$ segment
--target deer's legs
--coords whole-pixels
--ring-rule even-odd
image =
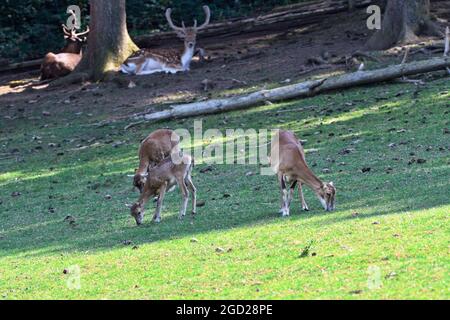
[[[196,211],[196,188],[193,183],[190,174],[188,174],[185,180],[187,188],[192,194],[192,215],[195,215]]]
[[[159,194],[157,201],[157,206],[154,214],[153,219],[155,222],[160,222],[161,220],[161,215],[160,215],[164,198],[166,192],[167,186],[167,182],[166,182],[160,187]]]
[[[289,201],[290,195],[290,191],[287,189],[285,177],[280,173],[279,172],[278,177],[280,183],[281,197],[281,206],[280,213],[284,216],[289,216],[289,205],[290,199]]]
[[[278,181],[280,185],[280,192],[281,192],[280,196],[280,201],[281,201],[279,213],[282,213],[284,210],[284,194],[283,190],[285,186],[282,174],[278,173]]]
[[[189,192],[187,188],[185,183],[184,178],[182,178],[178,180],[178,182],[182,196],[182,204],[180,210],[179,217],[180,219],[184,217],[185,215],[188,202]]]
[[[293,193],[294,195],[295,188],[297,184],[297,183],[296,179],[294,182],[292,182],[291,186],[290,186],[288,202],[288,207],[290,207],[290,204],[293,198]]]
[[[303,210],[305,211],[309,211],[309,209],[304,198],[302,187],[302,184],[299,180],[299,196],[301,201],[302,207]]]
[[[194,55],[197,55],[199,57],[199,61],[202,62],[205,60],[205,50],[202,48],[196,48]]]

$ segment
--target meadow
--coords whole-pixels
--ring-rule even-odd
[[[146,123],[128,130],[123,129],[129,122],[122,120],[102,126],[92,125],[108,115],[65,112],[54,113],[51,117],[24,118],[13,122],[1,117],[0,153],[14,155],[0,160],[0,299],[449,299],[449,239],[450,185],[449,128],[450,95],[448,78],[435,78],[420,86],[409,84],[384,84],[331,93],[307,99],[263,106],[241,111],[161,123]],[[177,219],[180,202],[179,189],[166,195],[161,224],[150,222],[154,204],[148,204],[144,225],[137,227],[126,205],[136,201],[138,194],[132,187],[131,177],[138,162],[137,152],[140,141],[153,130],[163,127],[192,129],[194,121],[202,119],[203,128],[292,129],[305,143],[307,161],[318,176],[325,181],[333,181],[337,189],[336,212],[324,212],[311,190],[305,188],[305,196],[311,211],[302,211],[298,197],[293,201],[290,218],[279,216],[279,190],[275,176],[261,176],[258,165],[209,164],[197,162],[192,174],[200,203],[196,218]]]

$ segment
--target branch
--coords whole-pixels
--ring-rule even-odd
[[[309,97],[321,93],[333,90],[337,90],[357,86],[397,79],[405,76],[441,70],[450,67],[450,57],[443,57],[391,66],[386,68],[367,71],[360,71],[319,80],[313,80],[281,87],[269,90],[262,90],[250,94],[228,98],[210,100],[192,103],[176,105],[171,105],[168,109],[157,112],[145,114],[137,118],[143,119],[149,121],[155,121],[209,114],[246,108],[267,102],[276,102],[295,98],[297,99]]]
[[[450,47],[450,28],[448,27],[446,27],[445,37],[444,52],[444,57],[447,57],[449,53]]]
[[[444,54],[443,56],[446,57],[448,57],[449,52],[450,48],[450,31],[449,27],[446,27],[445,35]],[[450,68],[447,67],[446,69],[449,75],[450,75]]]

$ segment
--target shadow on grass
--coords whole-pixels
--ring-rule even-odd
[[[274,177],[244,175],[249,169],[258,170],[257,166],[215,166],[212,173],[199,174],[199,167],[194,169],[194,182],[199,190],[199,200],[206,200],[206,205],[198,210],[200,214],[193,220],[188,216],[180,222],[175,212],[179,206],[179,195],[169,196],[162,214],[164,220],[159,224],[150,223],[153,208],[150,203],[147,207],[146,222],[142,227],[136,227],[124,204],[137,200],[137,194],[131,191],[131,180],[125,176],[137,163],[131,160],[137,148],[138,142],[118,148],[108,146],[98,149],[89,149],[67,154],[55,164],[56,170],[49,176],[45,176],[52,154],[33,154],[31,163],[17,164],[14,172],[20,172],[18,181],[9,181],[0,186],[0,195],[3,199],[0,227],[0,256],[23,255],[28,256],[75,251],[109,250],[123,247],[123,241],[131,240],[133,245],[163,241],[178,238],[282,221],[278,214],[278,187]],[[229,114],[227,127],[240,127],[244,120],[249,127],[284,127],[294,130],[302,137],[307,137],[306,149],[317,148],[320,152],[308,154],[308,161],[320,177],[320,168],[330,167],[332,173],[325,175],[327,180],[334,180],[338,189],[338,211],[330,213],[323,212],[311,192],[306,195],[312,212],[300,213],[298,200],[293,204],[292,219],[303,219],[319,226],[344,222],[351,218],[350,210],[364,210],[363,218],[372,218],[383,215],[432,208],[448,203],[448,193],[434,190],[449,190],[448,169],[443,158],[446,154],[438,149],[428,154],[423,145],[446,143],[439,127],[445,122],[439,113],[446,102],[435,95],[441,88],[429,89],[421,99],[422,103],[412,108],[408,97],[393,98],[384,104],[394,103],[395,107],[385,106],[377,100],[368,102],[368,95],[385,96],[385,87],[381,86],[368,93],[362,93],[369,89],[355,89],[344,95],[337,93],[305,100]],[[140,128],[125,134],[132,140],[161,125],[155,124],[147,128]],[[218,115],[205,118],[204,129],[215,127],[223,116]],[[410,158],[427,155],[427,163],[421,166],[406,164]],[[282,113],[308,104],[323,105],[316,108]],[[18,188],[23,189],[23,196],[10,198],[10,193]],[[341,150],[350,146],[357,151],[341,156]],[[420,121],[425,113],[431,118],[427,127]],[[373,169],[368,175],[361,172],[362,166],[369,166]],[[408,127],[408,132],[402,134],[394,132],[400,127]],[[74,224],[64,220],[67,215],[72,215],[76,220]],[[54,133],[66,138],[69,132],[61,130]],[[405,123],[405,112],[414,112]],[[299,113],[303,116],[301,120],[291,121]],[[110,193],[114,198],[109,201],[103,197]],[[386,147],[390,143],[399,144],[396,148]],[[193,120],[188,120],[183,126],[190,127]],[[48,213],[54,205],[57,213]],[[176,123],[170,122],[169,127],[179,127]],[[223,197],[223,193],[231,193],[232,197]],[[355,139],[365,140],[354,145]],[[103,135],[110,129],[103,128]],[[394,170],[387,173],[387,166]],[[390,95],[395,96],[395,88]]]

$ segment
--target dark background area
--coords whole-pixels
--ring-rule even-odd
[[[66,8],[70,5],[78,5],[82,10],[82,29],[89,23],[89,0],[2,0],[0,4],[0,60],[11,62],[40,58],[50,51],[57,52],[64,46],[64,40],[60,25],[67,20]],[[164,30],[168,30],[164,14],[165,7],[173,7],[173,19],[177,21],[184,20],[189,26],[196,17],[201,24],[204,17],[202,5],[206,4],[210,6],[212,13],[212,23],[231,18],[252,15],[267,11],[276,6],[302,2],[302,0],[212,0],[207,1],[195,0],[127,0],[127,18],[129,31],[132,36]]]

